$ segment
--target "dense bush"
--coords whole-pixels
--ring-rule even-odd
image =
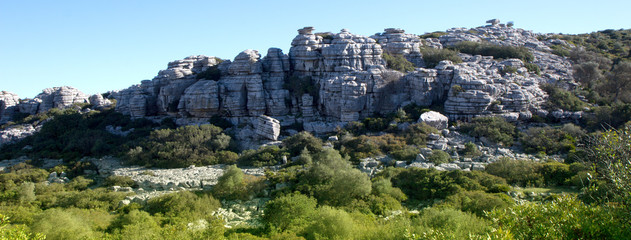
[[[433,68],[437,66],[439,62],[444,60],[448,60],[454,63],[461,63],[462,59],[459,57],[457,52],[449,49],[442,49],[426,48],[421,50],[422,56],[424,61],[427,68]]]
[[[427,136],[431,133],[438,134],[438,130],[435,128],[430,126],[425,123],[418,123],[411,125],[403,131],[403,136],[405,137],[408,144],[419,146],[424,146],[427,141]]]
[[[317,98],[319,96],[319,92],[318,85],[314,83],[312,78],[308,76],[302,77],[293,75],[286,80],[284,84],[284,88],[288,90],[294,97],[299,98],[304,94],[308,94],[312,96]]]
[[[514,235],[516,239],[626,239],[631,233],[631,227],[621,219],[613,216],[619,215],[619,209],[587,205],[573,197],[569,197],[565,196],[553,201],[544,203],[528,203],[511,207],[507,209],[500,210],[500,209],[490,212],[489,216],[504,229],[509,231]]]
[[[306,148],[310,153],[314,154],[322,151],[322,140],[313,136],[311,133],[304,131],[289,137],[283,140],[283,147],[288,153],[289,151],[290,156],[296,156],[300,154],[302,150]]]
[[[402,72],[407,72],[414,71],[415,67],[413,63],[409,62],[403,55],[393,54],[392,55],[384,52],[382,55],[383,58],[386,62],[388,68],[396,70]]]
[[[160,125],[147,120],[131,120],[130,117],[114,111],[113,109],[101,111],[93,111],[83,114],[76,109],[70,108],[63,110],[55,108],[41,115],[46,121],[39,132],[16,143],[3,145],[0,149],[0,159],[10,159],[25,155],[37,159],[42,158],[63,159],[67,162],[74,161],[86,156],[98,156],[116,154],[123,149],[126,144],[139,138],[147,136],[150,130]],[[123,130],[135,129],[128,136],[124,137],[111,134],[104,129],[107,125],[116,126],[121,126]],[[30,148],[24,148],[27,144]]]
[[[237,199],[246,200],[255,197],[264,187],[264,179],[250,175],[245,175],[242,170],[234,165],[228,165],[222,176],[218,180],[217,184],[213,188],[213,195],[221,199],[227,199],[232,200]]]
[[[571,124],[567,124],[558,128],[553,128],[548,126],[544,127],[532,127],[528,129],[520,134],[520,141],[525,151],[531,153],[537,153],[542,152],[548,154],[567,153],[576,149],[575,145],[579,139],[585,135],[584,131],[578,126]]]
[[[282,157],[288,155],[277,146],[265,146],[260,148],[256,150],[247,150],[243,151],[239,157],[238,161],[239,165],[248,166],[256,166],[254,167],[269,166],[276,165],[282,162]]]
[[[468,142],[464,144],[464,148],[465,147],[462,152],[462,154],[465,156],[463,157],[467,157],[471,158],[480,156],[482,154],[477,145],[471,142]]]
[[[507,207],[512,205],[514,201],[507,195],[503,193],[489,193],[481,191],[462,191],[450,196],[448,196],[443,204],[465,212],[469,212],[475,214],[480,217],[485,217],[485,211],[487,212],[491,211],[495,209],[503,209]]]
[[[145,211],[152,214],[159,214],[170,219],[169,222],[177,222],[181,220],[186,221],[190,221],[199,219],[203,219],[207,216],[211,215],[215,210],[221,206],[220,202],[207,194],[197,194],[187,191],[180,191],[182,192],[173,193],[150,199],[144,208]]]
[[[580,100],[580,99],[570,92],[559,88],[549,84],[541,85],[542,90],[546,91],[548,94],[548,100],[546,103],[548,108],[553,109],[560,109],[570,111],[579,111],[583,109],[586,105],[586,103]]]
[[[498,117],[476,117],[471,120],[471,122],[463,124],[460,128],[460,130],[474,137],[484,137],[489,140],[502,145],[506,146],[510,146],[513,144],[515,133],[515,127],[512,123],[506,122],[504,118]]]
[[[316,211],[317,202],[315,199],[299,193],[292,194],[284,195],[267,202],[265,208],[266,213],[263,218],[269,228],[275,231],[281,232],[286,231],[300,232],[304,228],[311,222],[313,215]]]
[[[106,178],[103,183],[104,186],[113,186],[128,187],[132,187],[136,185],[134,180],[132,180],[132,178],[128,176],[121,176],[111,175]]]
[[[340,154],[334,149],[324,149],[323,151],[313,156],[313,165],[308,169],[298,178],[299,182],[296,189],[308,195],[315,197],[319,203],[326,204],[333,206],[344,206],[350,204],[353,200],[367,196],[371,191],[371,183],[367,175],[352,167],[348,161],[342,158]]]
[[[410,199],[421,201],[436,199],[443,199],[462,190],[474,191],[478,190],[487,191],[496,185],[507,184],[503,179],[485,173],[479,172],[447,171],[438,171],[434,169],[422,169],[418,168],[402,169],[397,169],[389,168],[379,174],[383,176],[390,177],[394,187],[400,188]]]
[[[196,75],[196,79],[202,79],[218,81],[221,77],[221,72],[218,67],[218,65],[215,65],[210,67],[204,71],[199,73]]]
[[[527,62],[534,60],[534,56],[532,54],[527,48],[523,47],[508,46],[496,45],[488,43],[466,42],[460,42],[453,48],[460,52],[469,54],[473,55],[492,56],[496,59],[502,59],[517,58]]]
[[[432,150],[432,154],[429,156],[428,157],[428,161],[433,163],[437,165],[440,164],[451,162],[451,158],[448,153],[445,152],[441,150],[435,149],[436,150]]]
[[[354,234],[354,225],[353,220],[349,214],[343,210],[337,209],[327,206],[319,207],[314,215],[310,226],[307,227],[306,234],[307,239],[350,239]]]
[[[518,185],[523,187],[530,186],[543,186],[544,182],[543,176],[541,175],[540,170],[542,164],[526,160],[515,160],[513,159],[503,158],[486,166],[485,171],[490,174],[506,179],[509,184]]]
[[[128,163],[140,165],[166,168],[181,167],[186,167],[192,165],[196,165],[200,166],[221,163],[234,163],[236,160],[236,154],[226,154],[220,151],[227,150],[230,145],[231,137],[223,133],[221,128],[211,125],[202,125],[200,126],[186,126],[175,129],[163,129],[152,131],[148,139],[140,143],[137,147],[133,148],[126,153],[125,157]]]

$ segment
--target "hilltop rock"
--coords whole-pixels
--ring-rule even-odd
[[[493,20],[490,25],[471,29],[455,28],[447,30],[446,34],[437,38],[422,39],[401,29],[389,28],[370,37],[360,36],[343,29],[338,33],[314,33],[314,27],[299,28],[298,35],[292,40],[289,54],[284,54],[279,48],[270,48],[263,59],[257,50],[245,50],[232,60],[220,62],[216,57],[194,56],[172,62],[153,79],[113,94],[117,101],[117,111],[136,117],[167,115],[194,119],[199,122],[214,116],[223,116],[235,124],[245,124],[255,130],[259,116],[264,115],[278,119],[283,127],[302,122],[304,128],[321,131],[378,114],[388,114],[408,104],[425,106],[444,104],[444,114],[453,120],[485,115],[499,115],[514,119],[527,119],[542,111],[541,107],[547,96],[539,87],[540,83],[560,82],[569,84],[573,81],[571,64],[568,60],[550,53],[550,48],[532,32],[506,26]],[[541,68],[541,75],[535,75],[526,68],[526,63],[519,59],[494,59],[490,56],[476,56],[460,53],[463,62],[456,64],[444,60],[432,69],[425,68],[419,47],[443,48],[463,41],[486,42],[490,44],[523,47],[532,53],[534,58],[530,63]],[[388,69],[382,57],[384,51],[393,54],[401,54],[418,67],[413,71],[405,73]],[[221,76],[213,80],[202,79],[197,75],[215,65]],[[504,72],[507,67],[515,68],[517,72]]]
[[[0,124],[6,123],[7,122],[11,120],[13,116],[16,111],[16,106],[19,102],[19,98],[16,94],[5,91],[1,91],[0,94]]]
[[[77,89],[72,87],[64,86],[61,87],[47,88],[42,91],[43,92],[39,94],[34,98],[42,100],[38,107],[37,113],[45,112],[53,108],[62,108],[70,106],[76,104],[89,103],[89,97]]]

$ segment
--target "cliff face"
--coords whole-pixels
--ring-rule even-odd
[[[565,59],[550,53],[549,43],[537,40],[537,33],[509,27],[493,22],[492,25],[469,29],[456,28],[447,30],[446,34],[436,39],[421,39],[400,29],[387,29],[382,33],[369,37],[352,34],[346,28],[335,34],[314,34],[312,26],[298,30],[298,35],[293,39],[289,53],[285,55],[280,49],[270,48],[264,58],[255,50],[245,50],[232,61],[221,61],[215,57],[195,56],[172,62],[152,80],[148,80],[114,94],[118,111],[137,117],[160,115],[178,116],[182,119],[203,119],[217,115],[228,118],[235,123],[254,123],[259,115],[266,115],[280,120],[282,125],[292,124],[296,121],[304,122],[306,128],[326,129],[326,123],[355,121],[378,113],[389,113],[405,105],[413,103],[419,105],[444,104],[445,114],[451,118],[468,118],[480,115],[496,114],[512,119],[528,119],[534,114],[548,114],[539,107],[547,95],[539,88],[539,83],[562,82],[572,83],[571,64]],[[462,41],[484,41],[492,44],[525,47],[535,56],[533,62],[542,70],[540,75],[529,73],[520,59],[507,59],[499,61],[489,56],[473,56],[466,54],[459,54],[464,63],[454,64],[446,60],[431,69],[425,67],[420,48],[441,48],[454,45]],[[383,51],[404,56],[417,67],[415,71],[403,73],[388,68],[382,57]],[[197,75],[212,67],[216,68],[222,73],[217,80],[198,79]],[[501,73],[507,66],[518,70],[514,73]],[[322,123],[318,127],[312,123]]]

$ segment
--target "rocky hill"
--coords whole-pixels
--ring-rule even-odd
[[[388,114],[408,104],[423,106],[441,106],[450,119],[467,119],[481,115],[501,115],[510,120],[529,119],[535,114],[544,117],[549,113],[541,108],[547,96],[538,85],[542,83],[555,83],[562,86],[573,87],[572,65],[566,58],[553,54],[550,45],[569,45],[561,40],[539,41],[536,33],[500,24],[498,20],[491,20],[488,25],[471,29],[454,28],[436,36],[424,37],[406,33],[401,29],[388,28],[383,32],[369,37],[352,34],[346,28],[337,33],[314,33],[314,27],[301,28],[293,40],[288,55],[276,48],[270,48],[264,58],[257,50],[244,50],[232,61],[201,55],[170,62],[165,70],[160,71],[156,77],[109,95],[117,101],[116,110],[134,117],[165,116],[177,117],[180,124],[203,122],[214,116],[221,116],[236,124],[273,128],[264,132],[274,132],[277,124],[284,126],[302,124],[305,130],[316,132],[328,132],[346,123],[379,114]],[[20,101],[16,95],[6,92],[0,93],[0,122],[7,122],[15,113],[32,114],[43,112],[53,107],[61,107],[79,103],[90,103],[95,106],[110,105],[101,95],[88,96],[71,87],[49,88],[33,99]],[[533,56],[526,61],[516,58],[496,59],[492,56],[473,55],[460,52],[458,56],[463,62],[440,61],[434,68],[426,68],[422,49],[440,49],[457,46],[462,41],[523,48]],[[395,56],[402,56],[414,65],[414,71],[403,72],[392,69],[383,58],[384,53]],[[261,123],[261,115],[272,117]],[[266,138],[276,139],[273,135]]]

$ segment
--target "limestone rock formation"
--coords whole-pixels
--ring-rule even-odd
[[[41,99],[42,101],[39,107],[38,112],[44,112],[49,110],[52,108],[61,108],[65,107],[70,106],[76,103],[89,103],[88,96],[83,93],[76,88],[65,86],[57,87],[44,89],[42,93],[38,94],[35,98]]]
[[[338,33],[314,33],[314,27],[301,28],[293,40],[288,55],[276,48],[270,48],[264,58],[255,50],[244,50],[232,61],[222,61],[214,57],[194,56],[172,62],[153,79],[113,94],[117,101],[117,111],[136,117],[167,115],[195,119],[195,123],[214,116],[224,117],[235,123],[243,123],[255,130],[260,115],[266,115],[278,119],[283,126],[302,123],[305,129],[323,131],[378,114],[388,114],[408,104],[427,105],[444,104],[444,114],[451,119],[467,119],[481,115],[498,115],[513,119],[526,119],[545,112],[541,107],[547,96],[539,87],[540,83],[560,82],[569,83],[573,82],[571,65],[568,60],[550,53],[549,43],[538,41],[537,34],[521,29],[509,27],[495,20],[489,25],[471,29],[461,28],[449,29],[442,37],[422,39],[401,29],[388,28],[382,33],[367,37],[353,34],[344,28]],[[464,41],[487,42],[491,44],[524,47],[535,56],[531,62],[541,69],[541,75],[535,75],[526,68],[526,63],[518,59],[494,59],[490,56],[473,56],[461,53],[462,63],[456,64],[443,60],[434,69],[425,68],[419,47],[442,48]],[[387,68],[382,56],[384,51],[393,54],[401,54],[418,67],[414,71],[403,73]],[[219,71],[221,77],[214,79],[204,79],[199,74],[208,70]],[[23,104],[26,111],[37,102]],[[509,67],[517,69],[514,73],[503,71]]]
[[[6,123],[12,119],[13,115],[16,111],[16,106],[19,102],[19,98],[16,94],[4,91],[0,91],[0,124]]]
[[[431,111],[421,114],[418,121],[420,123],[422,122],[439,130],[440,130],[444,129],[448,127],[448,118],[440,113],[435,111]]]
[[[111,106],[112,104],[112,102],[108,99],[104,98],[101,94],[95,94],[91,96],[90,95],[89,100],[90,104],[93,105],[94,108],[99,109]]]
[[[280,122],[276,119],[270,117],[268,116],[262,115],[258,117],[258,121],[256,127],[256,134],[265,139],[270,140],[276,141],[278,138],[280,134]]]

